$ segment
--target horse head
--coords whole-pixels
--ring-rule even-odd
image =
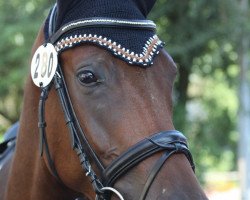
[[[78,197],[85,199],[125,199],[129,200],[146,199],[161,199],[202,200],[206,198],[195,176],[192,158],[187,146],[186,138],[179,132],[175,130],[172,119],[172,91],[177,69],[172,59],[163,48],[163,44],[156,35],[152,34],[155,29],[155,24],[145,18],[155,1],[131,0],[128,1],[58,1],[39,33],[33,48],[33,70],[26,84],[23,110],[20,122],[20,132],[15,156],[13,162],[12,173],[17,176],[10,176],[9,186],[6,199],[11,200],[20,195],[25,199],[72,199]],[[43,80],[44,74],[53,70],[50,81]],[[37,71],[40,75],[37,86],[33,83]],[[39,63],[42,59],[46,60],[44,69]],[[26,180],[17,178],[21,171]],[[71,21],[77,15],[81,16],[80,20]],[[42,45],[43,51],[37,53],[37,48]],[[119,42],[128,42],[128,47],[124,46]],[[138,50],[143,49],[141,53],[133,53]],[[39,145],[42,159],[39,154]],[[55,53],[45,54],[51,51]],[[56,58],[56,64],[52,64]]]

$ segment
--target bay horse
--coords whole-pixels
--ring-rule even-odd
[[[8,157],[0,172],[0,200],[64,200],[76,199],[89,200],[93,199],[160,200],[203,200],[207,199],[195,175],[192,157],[188,149],[186,139],[181,133],[175,130],[172,118],[172,91],[177,69],[174,62],[165,50],[161,49],[150,67],[142,68],[118,58],[102,47],[89,43],[85,43],[66,50],[60,54],[52,82],[47,86],[37,87],[34,83],[32,77],[28,76],[25,88],[22,113],[20,119],[20,126],[14,154]],[[31,55],[35,55],[41,45],[47,46],[44,31],[45,24],[43,24],[34,43]],[[50,62],[54,62],[54,56]]]

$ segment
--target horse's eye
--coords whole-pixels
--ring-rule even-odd
[[[90,85],[94,84],[98,82],[98,80],[94,73],[93,72],[88,70],[86,70],[79,72],[77,75],[78,79],[82,84],[86,85]]]

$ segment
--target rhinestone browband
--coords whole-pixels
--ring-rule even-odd
[[[115,55],[119,57],[130,64],[135,64],[145,66],[154,64],[153,63],[153,57],[159,53],[159,47],[163,47],[163,42],[159,39],[157,35],[150,37],[143,48],[143,52],[140,53],[142,54],[137,54],[134,52],[121,46],[121,45],[116,43],[111,40],[105,37],[89,34],[90,35],[83,34],[85,35],[78,35],[67,37],[57,42],[55,46],[56,50],[60,53],[60,52],[69,48],[77,44],[88,42],[94,43],[100,46],[104,47],[109,50]]]

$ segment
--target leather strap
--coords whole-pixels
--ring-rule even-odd
[[[76,152],[79,158],[82,167],[86,173],[86,176],[89,177],[91,184],[92,182],[93,189],[98,195],[102,195],[103,191],[101,190],[103,186],[101,182],[92,168],[89,158],[91,157],[95,162],[95,163],[100,170],[100,171],[104,171],[104,167],[102,163],[97,156],[89,143],[78,121],[71,102],[63,76],[60,65],[58,65],[57,73],[56,74],[54,78],[54,85],[56,89],[63,111],[67,127],[68,127],[72,142],[72,147]]]
[[[49,21],[49,25],[48,29],[49,37],[50,37],[54,34],[55,30],[55,27],[57,15],[57,4],[56,2],[52,9],[50,14]]]
[[[79,122],[76,116],[71,100],[69,95],[64,77],[60,65],[58,65],[58,72],[54,79],[55,88],[56,88],[61,104],[64,114],[67,126],[68,126],[71,135],[72,143],[72,148],[74,148],[76,144],[76,143],[75,139],[78,138],[79,142],[83,144],[83,148],[87,151],[95,162],[95,163],[100,170],[100,171],[104,170],[104,166],[100,159],[98,157],[93,149],[89,143],[82,128],[81,127]]]
[[[86,176],[88,176],[93,186],[93,188],[96,193],[101,195],[104,192],[100,191],[103,186],[92,169],[92,167],[89,161],[89,155],[94,160],[96,165],[101,171],[105,169],[102,163],[99,159],[90,145],[82,129],[74,111],[72,104],[63,75],[60,65],[58,63],[56,75],[54,77],[54,85],[58,95],[64,115],[67,127],[68,127],[71,138],[72,147],[76,152],[80,160],[81,165],[86,172]],[[39,103],[39,114],[38,112],[39,120],[38,124],[40,135],[40,154],[43,155],[43,146],[45,146],[45,151],[46,155],[49,165],[50,169],[55,177],[59,180],[61,180],[55,168],[53,160],[52,160],[47,142],[45,128],[46,128],[45,115],[45,102],[47,98],[48,94],[49,88],[42,88],[41,97]],[[57,7],[56,3],[50,13],[49,24],[49,36],[54,36],[57,13]]]
[[[46,135],[46,131],[45,112],[45,102],[48,96],[49,91],[49,87],[44,87],[46,88],[42,88],[42,89],[39,102],[38,113],[38,124],[40,139],[40,145],[39,143],[40,149],[40,156],[44,155],[43,154],[43,150],[45,150],[45,155],[49,165],[50,170],[53,175],[57,180],[59,183],[63,185],[62,181],[61,180],[55,167],[54,162],[51,156],[48,144]]]
[[[143,189],[140,197],[139,200],[144,200],[147,194],[149,189],[157,175],[160,170],[166,161],[172,154],[176,153],[176,151],[172,151],[170,152],[165,152],[158,160],[152,169],[148,177]]]
[[[117,179],[118,178],[136,165],[143,160],[156,153],[162,151],[166,151],[171,152],[176,150],[177,147],[179,152],[180,151],[184,153],[187,157],[193,169],[194,169],[194,165],[192,157],[188,149],[185,136],[178,131],[173,130],[169,131],[165,131],[155,134],[150,137],[143,140],[131,147],[125,152],[116,159],[104,170],[103,174],[104,186],[112,186]]]

